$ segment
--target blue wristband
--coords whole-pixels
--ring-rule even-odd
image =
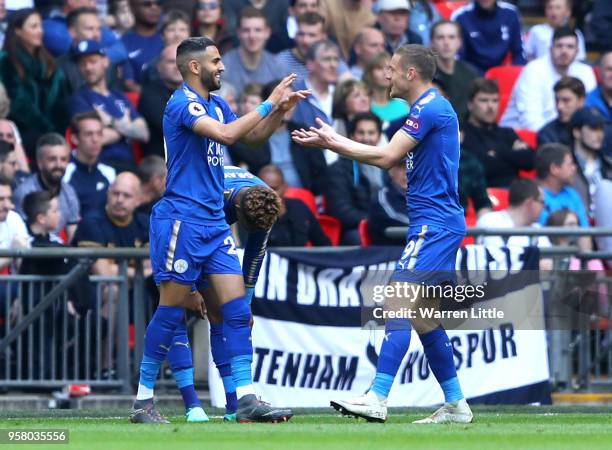
[[[271,101],[267,100],[263,102],[256,108],[256,111],[263,117],[261,118],[265,118],[269,115],[273,108],[273,105]]]

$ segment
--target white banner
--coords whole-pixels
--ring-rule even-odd
[[[254,357],[253,376],[258,395],[276,406],[299,407],[326,407],[331,399],[345,399],[366,392],[375,376],[377,356],[384,336],[383,330],[365,330],[356,326],[315,325],[312,313],[308,319],[301,322],[255,315],[253,334]],[[549,374],[545,331],[541,329],[520,330],[510,321],[488,329],[475,331],[449,330],[448,334],[453,346],[458,376],[465,396],[491,402],[504,402],[503,397],[496,401],[495,393],[519,389],[511,394],[516,401],[522,388],[548,382]],[[441,403],[443,399],[442,391],[430,370],[417,334],[413,331],[409,350],[401,365],[390,394],[389,406],[428,406]],[[293,270],[314,274],[320,269],[307,267],[307,263],[316,266],[316,260],[300,261],[300,255],[283,254],[276,255],[273,269],[264,263],[262,280],[269,279],[269,286],[283,284],[277,279],[271,282],[270,277],[296,281],[303,276]],[[213,406],[223,407],[225,403],[223,388],[218,372],[210,357],[209,380]],[[506,295],[502,302],[525,299],[525,289],[534,290],[532,285]],[[297,259],[300,263],[286,263],[286,272],[279,271],[278,258]],[[522,397],[527,401],[536,401],[547,396],[530,394]],[[322,254],[320,258],[328,264],[334,261]],[[536,299],[541,303],[541,294],[538,285]],[[315,311],[321,306],[316,304],[311,306]],[[268,299],[257,299],[264,303]]]

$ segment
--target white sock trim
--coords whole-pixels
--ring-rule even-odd
[[[138,385],[138,390],[136,398],[136,400],[145,400],[153,398],[154,394],[154,389],[149,388],[141,384]]]
[[[239,399],[244,396],[247,395],[251,394],[255,394],[255,392],[253,384],[250,384],[242,386],[237,386],[236,389],[237,398]]]

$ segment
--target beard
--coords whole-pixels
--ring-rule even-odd
[[[203,85],[209,92],[218,90],[221,86],[221,80],[216,80],[215,73],[211,72],[203,71],[200,78]]]

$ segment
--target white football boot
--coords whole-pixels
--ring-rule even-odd
[[[350,415],[363,418],[370,422],[378,422],[382,423],[386,421],[387,413],[386,399],[382,400],[372,391],[368,391],[366,394],[352,399],[331,401],[330,405],[342,414],[345,415]]]
[[[432,414],[430,417],[415,421],[412,423],[419,424],[448,423],[471,423],[473,419],[473,415],[471,410],[465,399],[462,399],[457,402],[446,403]]]

